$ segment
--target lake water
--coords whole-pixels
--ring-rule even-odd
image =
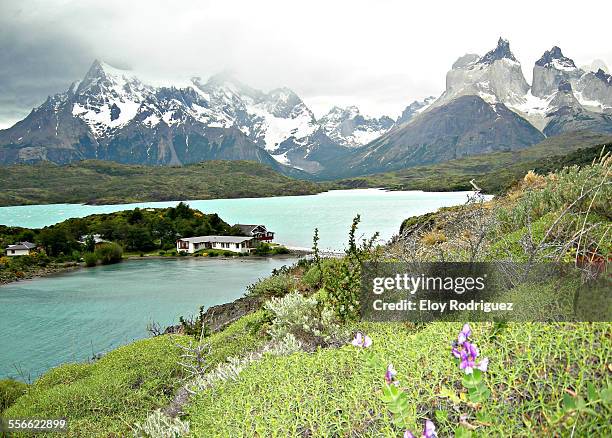
[[[18,376],[18,369],[33,378],[51,367],[65,362],[86,360],[95,353],[103,352],[147,335],[146,328],[148,322],[155,321],[164,326],[177,323],[179,316],[195,314],[200,305],[209,306],[232,301],[243,294],[247,285],[268,274],[275,268],[292,262],[286,259],[206,259],[187,258],[175,260],[162,259],[136,260],[115,265],[85,269],[50,277],[14,283],[0,287],[0,377]],[[323,249],[343,250],[353,217],[359,213],[362,219],[358,235],[369,236],[378,230],[385,241],[397,233],[402,221],[408,217],[434,211],[440,207],[460,204],[466,201],[467,192],[442,193],[398,192],[366,189],[362,190],[335,191],[309,196],[192,201],[186,201],[193,207],[207,213],[217,212],[228,223],[262,223],[276,233],[275,240],[292,247],[311,248],[313,229],[318,226]],[[134,204],[93,206],[70,204],[0,207],[0,224],[30,227],[42,227],[70,218],[135,208],[175,206],[177,202],[153,202]]]
[[[347,234],[353,218],[357,214],[361,215],[360,233],[369,236],[378,231],[383,239],[388,239],[397,233],[403,220],[408,217],[434,211],[440,207],[461,204],[467,200],[467,192],[442,192],[438,193],[415,191],[386,191],[374,189],[332,191],[315,195],[265,198],[252,198],[185,201],[192,207],[207,213],[216,213],[228,223],[264,224],[271,230],[276,232],[275,241],[294,247],[311,248],[314,227],[319,227],[321,249],[343,250],[347,239]],[[60,204],[8,207],[0,207],[0,224],[35,228],[50,225],[71,218],[135,208],[176,206],[177,202],[148,202],[144,203],[93,206],[74,204]]]
[[[14,283],[0,287],[0,379],[6,376],[21,377],[20,372],[33,377],[60,363],[88,360],[95,353],[102,352],[147,336],[146,325],[153,320],[163,327],[177,323],[180,316],[196,315],[200,305],[209,306],[232,301],[242,296],[247,285],[269,274],[274,268],[293,263],[295,259],[272,258],[268,259],[242,258],[229,260],[197,258],[179,259],[149,259],[128,261],[120,264],[83,269],[59,275]]]

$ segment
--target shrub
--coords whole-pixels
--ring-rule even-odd
[[[422,238],[422,244],[429,246],[433,246],[447,241],[447,237],[441,232],[436,230],[432,230],[424,234]]]
[[[123,249],[118,244],[114,243],[108,243],[100,246],[95,252],[96,256],[104,265],[116,263],[122,260],[123,253]]]
[[[247,286],[247,295],[253,296],[274,297],[282,297],[288,293],[296,287],[296,281],[294,277],[288,274],[280,274],[258,280],[256,283]]]
[[[306,297],[294,291],[282,298],[274,298],[265,305],[265,309],[273,313],[275,317],[269,332],[273,341],[282,345],[298,343],[307,347],[313,348],[319,346],[329,345],[336,342],[345,337],[344,329],[336,321],[332,309],[324,308],[319,312],[319,306],[316,297]],[[290,340],[289,336],[295,338]]]
[[[159,409],[150,414],[143,423],[136,423],[134,427],[134,436],[138,438],[176,438],[189,434],[189,422],[184,422],[177,418],[171,418],[162,413]]]
[[[321,284],[321,271],[317,265],[313,265],[306,271],[302,277],[302,282],[311,288],[315,288]]]
[[[96,266],[97,262],[98,262],[98,258],[96,254],[89,252],[91,253],[86,253],[84,256],[85,263],[87,267],[91,267]]]
[[[10,379],[4,379],[0,381],[0,413],[15,403],[16,400],[23,395],[27,391],[28,385],[22,382]]]
[[[166,251],[165,250],[161,250],[157,253],[161,256],[162,256],[166,255]]]
[[[256,246],[252,252],[254,254],[260,256],[270,255],[272,252],[272,247],[270,244],[263,242],[258,242]]]
[[[181,316],[179,320],[181,326],[184,334],[192,336],[196,338],[205,337],[209,336],[211,332],[209,326],[204,323],[204,317],[205,313],[204,306],[200,306],[198,316],[194,318],[187,319]]]

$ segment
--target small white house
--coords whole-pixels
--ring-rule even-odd
[[[6,256],[16,256],[29,255],[32,250],[36,249],[36,245],[30,242],[20,242],[16,244],[8,246],[5,250]]]
[[[207,249],[212,249],[225,250],[240,253],[249,253],[253,248],[253,237],[231,236],[202,236],[198,237],[194,237],[178,239],[176,243],[176,249],[180,252],[194,253],[200,250]]]

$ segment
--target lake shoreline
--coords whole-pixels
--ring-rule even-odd
[[[8,278],[0,277],[0,287],[10,284],[50,277],[60,275],[79,270],[94,268],[101,265],[88,267],[84,262],[68,262],[63,264],[52,264],[30,272],[23,272],[23,277],[18,277]],[[285,258],[290,259],[302,257],[311,253],[311,251],[301,250],[295,249],[286,254],[282,254],[263,256],[252,255],[245,257],[232,256],[204,257],[196,257],[204,260],[208,259],[225,260],[229,261],[239,259],[270,259],[268,258],[281,259]],[[155,260],[188,260],[196,258],[192,256],[161,256],[157,255],[131,256],[124,257],[120,263],[132,261]]]

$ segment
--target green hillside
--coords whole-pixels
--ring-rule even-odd
[[[0,168],[0,206],[15,205],[61,203],[91,203],[104,204],[195,199],[283,196],[313,194],[324,191],[325,187],[311,182],[293,179],[276,172],[268,166],[248,161],[208,161],[180,167],[157,167],[121,164],[105,161],[83,161],[61,166],[46,162],[34,165],[13,165]]]
[[[565,135],[549,138],[535,146],[517,151],[492,153],[466,157],[433,165],[413,167],[397,171],[347,179],[336,182],[338,186],[346,188],[369,187],[381,187],[398,190],[451,191],[473,189],[469,182],[472,178],[487,193],[502,193],[513,185],[529,170],[535,170],[540,173],[552,171],[568,165],[590,163],[600,154],[602,144],[612,144],[612,137],[589,133],[571,133]]]

